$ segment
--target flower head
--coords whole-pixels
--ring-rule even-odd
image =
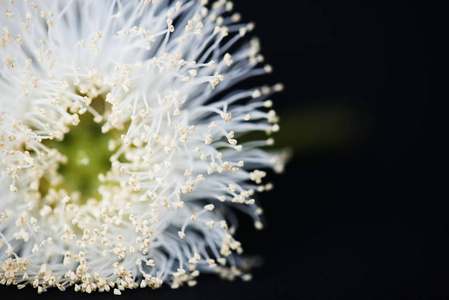
[[[269,95],[282,89],[280,84],[244,90],[232,88],[246,78],[271,72],[271,66],[263,65],[257,40],[244,38],[254,25],[240,23],[240,15],[232,13],[232,2],[220,0],[209,5],[206,1],[175,2],[166,0],[124,1],[38,1],[3,1],[0,16],[2,35],[0,41],[0,159],[0,283],[20,287],[30,284],[41,292],[50,287],[65,288],[72,285],[76,291],[111,291],[118,295],[126,288],[147,287],[158,288],[164,281],[175,288],[183,284],[194,285],[199,272],[216,272],[227,278],[250,278],[245,272],[241,245],[233,236],[236,224],[230,207],[243,210],[253,218],[256,228],[262,228],[261,209],[254,198],[255,193],[270,189],[271,185],[263,182],[266,167],[282,171],[283,157],[264,150],[274,139],[253,140],[251,134],[258,131],[269,134],[280,129]]]

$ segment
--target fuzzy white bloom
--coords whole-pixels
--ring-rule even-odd
[[[271,67],[263,65],[257,41],[242,38],[254,25],[240,23],[239,14],[232,14],[232,2],[187,1],[183,3],[165,0],[108,1],[0,0],[0,22],[2,33],[0,41],[0,171],[0,284],[23,286],[30,284],[40,293],[51,287],[65,288],[72,285],[77,292],[110,291],[118,295],[126,288],[148,287],[156,288],[165,282],[176,288],[186,283],[193,287],[200,272],[215,272],[227,278],[251,278],[242,269],[241,244],[232,237],[237,223],[229,207],[240,209],[252,216],[256,228],[262,228],[261,210],[253,197],[255,192],[270,189],[272,185],[261,182],[267,173],[259,169],[270,168],[282,171],[284,156],[267,152],[262,148],[273,143],[272,138],[254,141],[246,134],[258,131],[269,133],[279,130],[278,120],[269,95],[282,89],[281,85],[257,87],[251,90],[237,90],[232,87],[246,78],[271,72]]]

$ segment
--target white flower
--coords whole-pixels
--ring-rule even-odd
[[[263,66],[257,40],[241,39],[254,25],[240,23],[239,14],[231,14],[232,2],[218,1],[210,5],[205,1],[174,2],[165,0],[125,1],[39,1],[11,0],[1,2],[0,17],[2,34],[0,42],[0,160],[0,283],[22,287],[30,283],[41,293],[49,287],[65,288],[72,285],[76,291],[111,291],[118,295],[126,288],[159,287],[164,281],[175,288],[186,282],[192,286],[200,272],[217,272],[227,278],[251,278],[242,271],[241,244],[232,237],[237,222],[228,208],[233,207],[247,212],[254,220],[256,228],[262,228],[261,211],[253,198],[256,191],[270,189],[272,185],[261,182],[267,173],[258,169],[273,167],[277,172],[282,170],[283,156],[267,153],[262,147],[273,144],[272,138],[253,141],[248,133],[259,131],[269,133],[279,130],[269,95],[282,89],[281,85],[263,86],[250,90],[238,90],[232,87],[246,78],[271,72],[271,66]]]

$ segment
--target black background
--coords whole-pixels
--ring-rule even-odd
[[[274,74],[264,79],[269,83],[284,82],[286,91],[272,98],[281,116],[279,146],[294,145],[295,154],[283,175],[269,178],[275,183],[275,190],[260,197],[266,213],[267,229],[259,232],[250,227],[251,222],[244,217],[238,233],[247,254],[259,254],[264,257],[265,265],[255,270],[253,282],[225,282],[214,276],[202,276],[195,288],[124,291],[124,298],[177,299],[449,299],[449,243],[449,216],[446,132],[447,92],[431,95],[431,90],[446,85],[445,72],[437,72],[437,68],[447,62],[437,55],[445,54],[442,47],[447,39],[447,11],[436,1],[317,0],[277,1],[242,0],[235,3],[235,10],[241,12],[245,21],[256,21],[255,33],[262,40],[262,52],[274,69]],[[81,295],[71,292],[61,294],[54,289],[43,296],[73,299],[80,297],[110,298],[112,294]],[[27,289],[17,296],[34,296],[36,291]],[[2,287],[0,291],[12,294],[16,289]],[[431,70],[431,61],[437,67]]]

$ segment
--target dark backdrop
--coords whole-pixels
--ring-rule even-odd
[[[448,230],[449,220],[446,131],[446,111],[447,93],[431,95],[430,88],[446,84],[444,73],[430,68],[431,60],[437,66],[446,63],[437,54],[444,54],[442,47],[447,39],[447,11],[438,1],[376,0],[281,0],[273,1],[243,0],[235,2],[235,10],[242,13],[244,22],[254,20],[257,26],[255,32],[261,39],[266,60],[274,66],[274,74],[264,79],[268,82],[284,82],[286,91],[274,97],[275,105],[281,116],[281,132],[277,135],[278,147],[293,146],[294,155],[284,175],[269,177],[275,183],[275,190],[260,197],[267,216],[267,229],[257,233],[251,226],[251,222],[243,216],[238,235],[248,254],[261,254],[265,260],[265,265],[255,270],[253,282],[224,282],[213,276],[202,276],[195,288],[125,291],[124,298],[176,299],[449,299]],[[92,296],[52,290],[45,296],[72,299]],[[20,295],[35,296],[35,290],[26,290]],[[96,299],[114,296],[95,294]],[[13,292],[10,287],[0,291]]]

